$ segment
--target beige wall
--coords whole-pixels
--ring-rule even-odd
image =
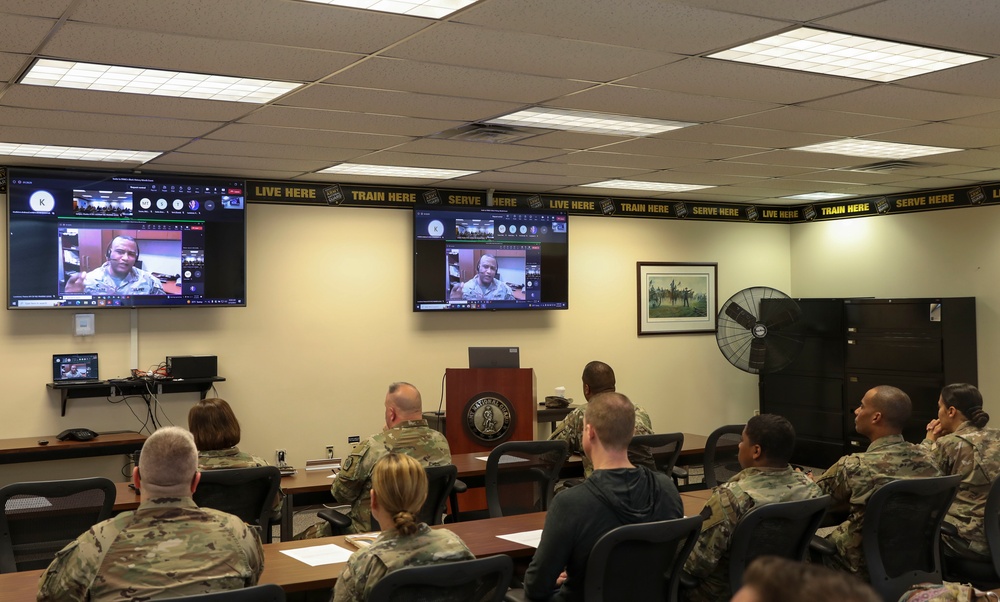
[[[985,206],[965,209],[903,215],[893,215],[796,225],[791,230],[791,269],[792,295],[804,297],[848,297],[852,296],[897,297],[976,297],[977,337],[980,388],[986,401],[986,410],[1000,418],[1000,375],[990,369],[989,361],[1000,353],[1000,280],[1000,236],[1000,206]]]
[[[410,380],[423,392],[425,409],[437,407],[445,367],[466,367],[469,345],[515,345],[521,347],[522,365],[535,368],[539,399],[558,386],[566,386],[568,395],[582,400],[579,378],[584,363],[595,358],[609,362],[618,372],[619,389],[648,410],[657,430],[708,431],[721,423],[744,421],[757,405],[756,378],[732,367],[720,354],[713,335],[636,336],[636,261],[719,262],[720,303],[742,287],[762,285],[790,289],[790,226],[581,217],[570,218],[570,309],[566,311],[476,314],[416,314],[411,311],[411,213],[399,210],[251,205],[248,210],[249,303],[246,308],[138,310],[139,363],[144,369],[163,361],[166,355],[218,354],[220,374],[228,379],[217,392],[232,403],[243,426],[243,449],[272,460],[275,447],[286,448],[293,465],[323,455],[325,444],[336,444],[338,455],[346,452],[348,435],[366,436],[382,427],[385,387],[394,380]],[[140,428],[146,407],[141,398],[114,405],[103,399],[71,400],[66,417],[59,417],[58,397],[44,387],[51,377],[47,363],[54,352],[99,351],[102,377],[125,376],[130,368],[130,311],[97,311],[95,337],[72,336],[73,311],[0,311],[0,358],[5,380],[0,438],[31,437],[81,425],[101,431]],[[121,461],[116,459],[52,462],[14,467],[0,465],[0,481],[118,473]],[[160,422],[185,425],[187,411],[197,394],[163,395],[159,402]]]

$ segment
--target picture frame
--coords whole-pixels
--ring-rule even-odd
[[[718,263],[637,262],[637,336],[669,334],[716,333],[717,328],[718,300]]]

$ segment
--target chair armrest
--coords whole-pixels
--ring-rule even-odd
[[[832,542],[827,539],[814,535],[811,540],[809,545],[811,553],[812,551],[822,556],[834,556],[837,552],[837,548]]]
[[[680,589],[695,589],[698,585],[698,579],[691,575],[685,571],[681,571],[679,578],[679,583]]]
[[[508,590],[504,597],[504,602],[527,602],[528,598],[527,598],[523,589],[515,588]]]
[[[672,469],[672,477],[676,479],[683,479],[686,481],[689,477],[688,471],[682,467],[674,466]]]
[[[352,521],[350,517],[332,509],[325,509],[317,512],[317,517],[327,521],[333,527],[334,533],[341,533],[352,525]]]
[[[956,525],[943,521],[940,530],[941,534],[948,535],[952,537],[956,537],[959,535]]]
[[[465,493],[468,489],[467,484],[460,480],[456,479],[452,488],[453,493]]]

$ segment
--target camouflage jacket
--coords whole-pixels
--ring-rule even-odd
[[[832,496],[834,509],[846,507],[849,512],[849,517],[826,536],[837,548],[837,555],[823,560],[835,568],[847,570],[867,580],[867,571],[862,548],[862,530],[865,505],[873,493],[887,483],[900,478],[934,477],[942,475],[928,449],[904,441],[901,435],[890,435],[873,441],[867,451],[843,457],[815,481],[825,493]]]
[[[451,464],[450,448],[444,435],[428,427],[426,420],[402,421],[392,428],[370,437],[355,447],[344,463],[331,488],[333,496],[338,502],[352,505],[350,514],[352,521],[351,532],[357,533],[371,531],[370,496],[372,471],[377,461],[390,452],[402,453],[417,459],[423,466],[437,466]]]
[[[96,525],[60,551],[41,577],[37,597],[38,602],[113,601],[147,600],[158,597],[175,597],[241,588],[256,584],[263,567],[263,553],[258,533],[235,516],[216,510],[197,507],[190,497],[182,498],[162,498],[142,502],[135,512],[126,512]]]
[[[250,468],[268,466],[267,462],[256,456],[240,451],[238,447],[234,446],[229,448],[217,450],[199,451],[198,458],[198,470],[203,471],[221,469]],[[272,508],[275,513],[280,512],[285,494],[279,490]]]
[[[686,600],[703,600],[709,602],[719,600],[728,600],[732,595],[729,584],[729,549],[733,533],[738,523],[748,512],[756,507],[767,504],[813,498],[823,495],[818,486],[804,474],[789,467],[782,468],[746,468],[724,484],[715,488],[702,511],[705,518],[699,538],[684,566],[684,570],[701,581],[698,587],[684,592]]]
[[[459,537],[450,531],[443,529],[431,529],[425,524],[421,524],[417,533],[411,536],[401,536],[394,530],[383,531],[372,545],[356,552],[349,559],[335,586],[332,602],[366,602],[375,584],[388,573],[401,568],[474,559],[473,555]]]
[[[581,454],[584,467],[585,476],[589,477],[593,470],[593,462],[583,454],[582,442],[585,406],[576,409],[567,415],[556,431],[551,434],[549,440],[562,440],[567,441],[571,454]],[[651,454],[647,448],[638,445],[629,447],[629,460],[634,466],[643,465],[655,471],[656,467]],[[636,404],[635,409],[635,424],[634,435],[654,434],[648,413]]]
[[[945,520],[958,528],[958,538],[943,533],[942,538],[948,547],[960,555],[985,557],[987,561],[990,553],[986,542],[984,522],[985,509],[988,493],[993,480],[1000,474],[1000,431],[992,429],[979,429],[969,422],[963,422],[955,432],[941,437],[935,442],[926,439],[922,445],[932,450],[940,468],[946,474],[958,474],[963,475],[955,499]]]

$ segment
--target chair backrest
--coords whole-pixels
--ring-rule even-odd
[[[872,585],[885,600],[896,600],[912,585],[923,582],[940,583],[942,578],[939,549],[940,527],[955,495],[961,474],[940,477],[899,479],[886,484],[872,494],[865,507],[862,531],[863,538],[862,545]]]
[[[161,598],[158,602],[285,602],[286,598],[284,591],[281,587],[275,584],[264,584],[245,588],[171,598]]]
[[[727,481],[742,470],[738,458],[738,445],[741,440],[745,424],[721,426],[710,434],[706,442],[703,464],[704,468],[704,483],[707,488],[713,488]]]
[[[682,450],[684,440],[684,436],[682,432],[673,433],[651,434],[633,436],[630,445],[630,449],[635,446],[645,447],[651,454],[656,469],[670,477]]]
[[[584,602],[609,602],[623,600],[648,600],[677,601],[679,578],[685,561],[696,543],[703,519],[700,515],[690,517],[647,523],[640,523],[622,526],[609,531],[597,541],[588,559],[584,587]]]
[[[988,494],[987,503],[985,509],[984,524],[984,528],[994,570],[996,575],[1000,577],[1000,475],[993,480]]]
[[[0,502],[3,506],[3,512],[0,516],[0,573],[46,568],[59,550],[93,526],[111,516],[116,496],[115,484],[107,478],[93,477],[67,480],[13,483],[0,489]]]
[[[802,561],[810,542],[831,502],[829,494],[816,498],[767,504],[756,507],[742,518],[733,532],[729,552],[729,578],[732,593],[738,591],[742,585],[742,576],[747,566],[757,557],[766,555],[777,556],[797,561]]]
[[[457,468],[451,464],[442,466],[426,467],[426,472],[428,480],[428,496],[418,515],[418,520],[429,525],[438,525],[443,523],[443,517],[446,511],[446,505],[457,476]]]
[[[403,568],[389,573],[376,583],[368,598],[368,602],[410,602],[424,600],[447,602],[500,602],[506,593],[510,583],[514,563],[506,554],[478,559]]]
[[[262,538],[266,543],[270,541],[270,518],[273,513],[274,501],[280,487],[281,474],[278,468],[273,466],[225,469],[202,471],[200,481],[192,497],[198,506],[220,510],[235,515],[248,524],[259,528]]]
[[[490,517],[529,513],[547,510],[559,473],[569,454],[568,445],[565,441],[508,441],[497,446],[489,454],[486,467],[485,486]]]

